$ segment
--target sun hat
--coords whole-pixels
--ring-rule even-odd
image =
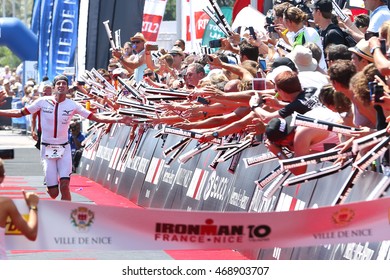
[[[312,51],[308,48],[300,45],[298,45],[287,56],[289,58],[294,62],[297,67],[299,71],[314,71],[317,69],[318,63],[313,57],[312,55]]]

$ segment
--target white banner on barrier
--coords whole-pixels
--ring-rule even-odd
[[[279,247],[281,248],[355,242],[375,242],[389,239],[390,233],[390,198],[383,198],[378,200],[296,211],[265,213],[219,212],[192,212],[168,210],[146,209],[134,209],[57,201],[41,201],[39,205],[39,231],[36,242],[31,242],[17,232],[11,223],[7,224],[6,231],[6,242],[8,250],[30,250],[34,249],[45,250],[62,249],[133,250],[186,249],[246,249]],[[15,201],[18,207],[22,213],[29,213],[24,201]]]

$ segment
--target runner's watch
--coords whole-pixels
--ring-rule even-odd
[[[212,133],[212,135],[214,138],[218,138],[219,137],[219,133],[216,131]]]

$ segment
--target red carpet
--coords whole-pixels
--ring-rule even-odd
[[[72,193],[77,193],[93,201],[98,205],[105,205],[130,208],[140,207],[124,197],[119,195],[118,195],[89,179],[78,175],[72,175],[71,184],[70,188]],[[182,260],[246,260],[247,258],[236,251],[228,250],[170,250],[165,252],[170,255],[173,259]]]

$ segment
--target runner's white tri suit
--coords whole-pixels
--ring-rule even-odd
[[[81,104],[69,99],[66,99],[59,103],[55,100],[55,96],[45,96],[36,100],[31,104],[22,109],[23,115],[31,114],[40,111],[42,135],[41,136],[41,156],[44,168],[44,172],[46,177],[46,183],[49,188],[58,186],[58,177],[61,179],[65,179],[69,178],[72,171],[72,161],[70,145],[68,142],[68,133],[69,125],[72,119],[73,115],[78,114],[87,119],[92,113],[84,108]]]
[[[0,228],[0,260],[8,259],[7,258],[5,244],[5,228],[1,227]]]

